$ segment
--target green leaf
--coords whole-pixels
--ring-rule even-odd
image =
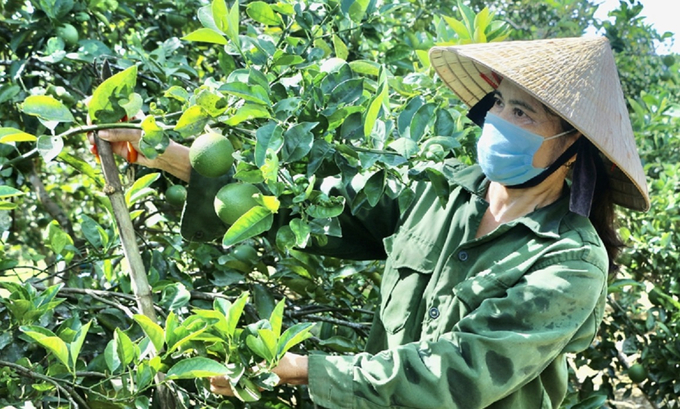
[[[305,211],[308,215],[314,218],[321,219],[331,218],[339,216],[343,212],[345,204],[345,197],[335,197],[329,198],[325,196],[320,196],[314,199],[313,204],[308,207]]]
[[[271,107],[272,103],[266,90],[261,85],[254,85],[238,82],[232,82],[222,85],[218,90],[243,99],[246,101],[253,102],[257,104],[265,105]]]
[[[256,1],[251,3],[247,5],[246,13],[254,20],[265,25],[274,26],[278,26],[282,24],[281,17],[273,11],[272,7],[268,4],[262,1]]]
[[[11,202],[2,200],[0,200],[0,211],[11,210],[12,210],[18,207],[18,203]]]
[[[104,180],[100,172],[96,171],[89,163],[82,159],[72,155],[67,152],[62,150],[62,152],[58,155],[58,159],[69,165],[79,172],[87,176],[95,182],[98,186],[103,187],[104,185]]]
[[[211,4],[212,9],[212,16],[216,26],[221,32],[226,33],[229,28],[228,7],[225,0],[213,0]]]
[[[289,223],[290,228],[295,236],[295,245],[301,248],[305,247],[310,237],[311,229],[308,223],[298,218],[294,218]]]
[[[331,91],[330,98],[330,103],[340,105],[345,105],[352,104],[361,98],[364,90],[363,85],[364,80],[361,78],[354,78],[343,81],[339,84]]]
[[[67,122],[74,122],[75,120],[68,108],[58,100],[51,96],[45,95],[27,96],[21,107],[23,112],[29,115],[35,116],[46,121]]]
[[[341,7],[342,11],[347,14],[350,19],[356,23],[360,23],[363,19],[369,4],[371,0],[342,0]]]
[[[50,352],[70,371],[72,371],[69,358],[69,351],[65,342],[54,334],[50,335],[46,335],[43,331],[33,331],[31,327],[21,327],[20,330],[33,339]]]
[[[195,357],[181,360],[177,363],[167,372],[166,377],[171,380],[178,379],[189,379],[214,377],[227,375],[231,373],[225,366],[211,359],[203,357]]]
[[[413,117],[410,124],[410,139],[416,142],[420,141],[435,117],[436,104],[432,103],[428,103],[418,108]]]
[[[239,49],[241,48],[239,36],[240,15],[239,10],[239,1],[234,1],[232,6],[229,12],[227,17],[228,23],[226,30],[223,30],[227,36],[235,45]],[[216,1],[221,1],[219,0],[213,0]]]
[[[302,122],[304,123],[297,124],[288,129],[284,134],[284,143],[282,155],[282,160],[285,162],[294,162],[303,158],[311,151],[314,140],[314,136],[311,131],[318,123],[314,122]]]
[[[365,60],[355,60],[348,63],[351,69],[358,74],[374,76],[378,76],[380,72],[381,66],[380,64],[373,61]]]
[[[237,398],[244,402],[254,402],[260,400],[261,396],[261,392],[255,383],[246,377],[241,377],[237,385],[232,385],[232,388]]]
[[[108,244],[109,238],[107,232],[93,219],[86,215],[81,215],[81,229],[87,241],[96,249],[100,249]]]
[[[230,337],[233,337],[236,331],[238,324],[248,300],[250,295],[247,291],[242,293],[237,299],[229,308],[225,315],[226,315],[228,324],[228,333]]]
[[[288,328],[280,337],[277,344],[277,358],[280,359],[290,348],[313,336],[310,332],[314,324],[312,323],[298,323]]]
[[[223,238],[223,246],[227,247],[238,243],[247,239],[258,235],[270,229],[273,223],[273,215],[269,210],[262,206],[255,206],[243,215],[228,229]]]
[[[201,90],[196,98],[196,104],[202,107],[211,117],[215,118],[224,113],[224,112],[228,107],[227,99],[221,94],[213,90],[208,89]]]
[[[119,105],[123,108],[128,118],[132,118],[141,110],[143,103],[142,97],[138,94],[133,92],[126,98],[122,98],[118,101]]]
[[[74,340],[68,345],[70,354],[71,362],[72,367],[74,372],[75,372],[77,366],[76,363],[84,342],[87,334],[91,325],[92,321],[89,321],[79,329]]]
[[[148,187],[160,178],[160,173],[150,173],[136,180],[134,184],[128,189],[125,195],[125,199],[129,208],[143,198],[151,194],[155,193],[155,190]]]
[[[204,42],[213,44],[224,45],[228,44],[227,40],[221,33],[210,28],[200,28],[181,38],[186,41],[197,42]]]
[[[37,141],[37,148],[40,154],[46,162],[50,162],[59,155],[64,147],[64,142],[62,137],[57,135],[49,136],[51,135],[41,135]]]
[[[394,150],[402,156],[407,159],[414,155],[419,151],[417,143],[410,138],[402,137],[388,144],[389,148]]]
[[[376,206],[382,196],[385,189],[386,174],[384,169],[371,176],[368,180],[366,184],[363,189],[366,195],[368,201],[371,206],[372,207]]]
[[[140,326],[144,332],[149,338],[154,346],[156,351],[159,352],[163,349],[165,334],[164,330],[161,326],[154,322],[148,317],[144,315],[139,314],[135,314],[133,318]]]
[[[387,83],[383,83],[380,88],[379,94],[375,97],[369,106],[369,108],[366,112],[366,115],[364,123],[364,134],[369,136],[372,132],[380,112],[381,108],[388,97],[388,90]]]
[[[365,129],[365,123],[360,112],[354,112],[348,116],[343,122],[340,128],[340,134],[343,139],[350,140],[363,139],[366,135],[364,131]]]
[[[190,293],[182,283],[174,283],[164,287],[162,293],[160,304],[167,310],[175,310],[184,306],[190,301],[191,295]]]
[[[126,334],[118,328],[116,328],[114,334],[114,339],[116,347],[116,352],[122,365],[126,366],[131,363],[136,356],[136,350],[135,346],[127,334]]]
[[[278,302],[271,314],[269,320],[274,335],[277,339],[280,336],[282,327],[283,317],[283,313],[284,311],[286,298],[284,298]]]
[[[55,253],[60,254],[64,251],[67,246],[73,246],[73,241],[69,234],[63,231],[59,225],[56,221],[52,221],[48,226],[48,244],[52,249]]]
[[[276,337],[271,329],[265,328],[257,329],[256,334],[249,334],[246,338],[246,344],[250,350],[269,363],[273,362],[276,357],[275,355],[277,346]]]
[[[179,339],[179,338],[175,333],[175,331],[180,325],[179,321],[176,314],[171,310],[166,319],[165,326],[165,341],[168,347],[168,349],[172,349]]]
[[[466,26],[460,21],[454,18],[446,16],[442,16],[449,26],[458,36],[462,40],[468,40],[471,38],[471,34],[468,30]]]
[[[181,102],[186,102],[189,98],[189,94],[186,89],[183,88],[179,86],[172,86],[167,90],[165,91],[164,96],[169,98],[173,98]]]
[[[464,4],[463,4],[461,0],[458,0],[458,7],[461,14],[466,27],[467,27],[469,33],[474,33],[474,21],[476,17],[475,13],[471,8]]]
[[[397,128],[400,136],[406,138],[410,137],[410,132],[411,122],[415,114],[421,106],[425,104],[424,98],[420,96],[416,96],[409,101],[406,105],[403,110],[399,115],[397,121]]]
[[[210,117],[210,116],[201,106],[195,105],[188,108],[182,115],[175,126],[174,130],[180,133],[184,137],[192,135],[196,135],[202,132]]]
[[[332,40],[336,57],[341,59],[346,61],[349,54],[349,53],[348,49],[344,42],[337,35],[333,35]]]
[[[273,67],[280,66],[294,66],[302,63],[306,61],[303,57],[294,54],[282,53],[278,51],[275,54],[274,60],[272,64]]]
[[[233,115],[227,120],[224,123],[229,126],[235,126],[240,124],[245,121],[256,119],[264,119],[271,118],[271,115],[269,111],[264,105],[258,104],[247,103],[238,109],[234,115]]]
[[[4,185],[0,185],[0,198],[14,197],[17,196],[24,195],[24,193],[14,188]]]
[[[133,66],[123,71],[114,75],[106,80],[96,88],[88,106],[88,112],[93,124],[106,123],[112,123],[117,122],[127,114],[124,108],[120,105],[119,101],[123,99],[128,99],[133,94],[137,76],[137,67]]]
[[[265,163],[267,149],[271,149],[274,153],[278,153],[284,143],[283,134],[283,128],[279,125],[273,122],[270,122],[257,129],[256,136],[255,157],[254,159],[255,163],[258,167],[262,167]]]
[[[105,361],[109,370],[114,373],[121,365],[120,359],[117,353],[116,340],[112,338],[107,344],[104,354]]]
[[[33,135],[14,128],[8,127],[0,127],[0,143],[4,143],[6,144],[16,142],[32,142],[37,140],[37,137]]]
[[[475,36],[479,31],[483,36],[487,29],[487,28],[493,19],[493,14],[489,11],[488,7],[484,7],[475,17],[474,21],[475,31]],[[486,36],[484,36],[484,42],[486,42]]]
[[[170,138],[165,134],[164,129],[157,125],[155,118],[149,114],[141,124],[143,133],[139,143],[139,150],[144,156],[150,159],[154,159],[164,152],[167,147],[170,143]]]

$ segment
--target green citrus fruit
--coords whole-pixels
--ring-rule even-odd
[[[233,147],[230,141],[220,134],[211,132],[199,136],[193,143],[190,148],[189,155],[191,166],[200,174],[206,177],[218,177],[227,173],[233,164],[234,160],[232,155],[234,151]]]
[[[56,32],[58,37],[60,38],[68,45],[74,46],[78,44],[79,35],[76,29],[73,25],[67,23],[57,28]]]
[[[638,363],[630,366],[627,372],[628,375],[631,380],[636,383],[640,383],[646,380],[648,376],[648,373],[645,367]]]
[[[187,23],[188,21],[187,17],[179,14],[173,14],[175,13],[171,14],[167,14],[166,16],[166,20],[171,27],[176,28],[180,28],[184,27]]]
[[[239,218],[253,207],[258,205],[257,201],[253,198],[254,194],[260,193],[259,189],[254,185],[246,183],[232,183],[224,186],[219,190],[215,198],[214,203],[215,210],[220,219],[226,224],[231,225]]]
[[[166,200],[173,206],[179,206],[183,205],[186,200],[187,196],[187,192],[186,188],[182,185],[173,185],[168,188],[165,193]]]
[[[252,246],[248,244],[243,244],[238,246],[233,250],[232,255],[238,260],[250,265],[255,264],[259,260],[259,256],[256,249]]]
[[[665,55],[662,59],[663,62],[666,67],[670,67],[674,65],[675,61],[675,57],[672,55]]]

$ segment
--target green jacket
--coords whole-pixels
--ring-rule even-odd
[[[347,356],[311,355],[309,359],[309,390],[314,403],[327,408],[557,408],[565,397],[568,373],[565,354],[584,350],[592,342],[604,312],[608,259],[605,249],[589,220],[568,211],[568,194],[550,205],[500,227],[488,235],[475,239],[476,230],[487,207],[484,198],[488,183],[478,167],[449,163],[443,169],[453,190],[444,208],[429,183],[417,185],[415,202],[407,213],[400,219],[393,203],[381,203],[377,208],[354,217],[345,217],[342,222],[344,240],[330,240],[327,253],[364,258],[386,254],[387,260],[381,288],[381,307],[373,326],[365,353]]]

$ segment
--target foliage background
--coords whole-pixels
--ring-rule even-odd
[[[273,121],[284,126],[321,122],[301,137],[327,141],[302,157],[286,160],[279,150],[280,168],[293,182],[287,186],[271,180],[267,188],[286,208],[304,212],[320,196],[293,201],[308,188],[301,176],[336,174],[348,181],[364,175],[364,197],[345,206],[369,206],[382,195],[398,195],[414,177],[440,181],[436,174],[417,173],[418,164],[441,161],[448,153],[470,163],[474,157],[475,130],[464,118],[464,106],[434,78],[425,53],[435,43],[490,40],[503,21],[512,39],[578,36],[590,25],[601,28],[613,46],[650,188],[653,209],[647,214],[621,211],[620,231],[629,246],[619,260],[622,270],[610,287],[609,308],[597,343],[571,362],[575,370],[565,407],[613,407],[639,390],[653,407],[680,407],[680,293],[677,226],[680,178],[678,160],[680,121],[678,65],[673,56],[656,55],[653,42],[668,35],[655,32],[640,16],[641,4],[624,0],[605,22],[594,20],[595,3],[585,0],[503,0],[489,4],[498,24],[483,30],[485,2],[328,0],[267,2],[281,20],[268,21],[243,2],[238,9],[240,26],[223,36],[227,45],[181,40],[202,26],[199,9],[211,3],[200,0],[155,3],[126,0],[8,0],[0,3],[0,129],[19,129],[41,138],[34,141],[0,143],[0,280],[22,285],[5,285],[0,306],[0,404],[11,407],[39,406],[140,407],[158,406],[152,383],[134,374],[163,370],[184,357],[206,354],[201,342],[188,342],[182,351],[150,370],[142,352],[149,338],[131,316],[135,308],[118,237],[102,189],[102,180],[83,133],[57,139],[43,121],[22,111],[20,104],[32,95],[50,95],[68,107],[76,122],[57,124],[56,135],[85,122],[84,98],[98,85],[102,63],[106,59],[116,72],[136,64],[139,70],[136,91],[142,98],[144,110],[173,126],[201,92],[216,95],[235,70],[251,67],[260,73],[246,75],[251,84],[261,83],[272,103],[261,109],[245,103],[243,97],[223,93],[226,113],[194,121],[193,132],[174,129],[164,135],[189,145],[206,121],[230,137],[240,148],[244,174],[260,178],[256,164],[257,130]],[[162,193],[178,179],[121,163],[130,207],[159,313],[187,319],[196,308],[211,309],[217,297],[233,301],[246,290],[253,296],[240,323],[244,326],[269,317],[279,299],[287,298],[286,327],[299,322],[318,322],[312,338],[299,347],[306,353],[317,351],[342,353],[362,350],[378,295],[381,262],[350,262],[310,255],[290,249],[291,240],[299,244],[322,229],[333,228],[330,221],[295,228],[295,236],[272,241],[258,235],[235,247],[184,242],[179,234],[180,207],[169,205]],[[73,371],[19,328],[22,324],[48,328],[71,346],[83,334],[83,343],[73,360]],[[238,400],[221,400],[205,392],[203,381],[177,380],[172,387],[180,406],[242,407]],[[282,388],[253,406],[311,406],[302,389]],[[626,375],[627,368],[637,362],[649,372],[647,378],[635,384]],[[133,355],[113,370],[110,361],[128,347]],[[64,23],[74,26],[77,40],[58,35]],[[468,33],[441,16],[468,23]],[[245,113],[238,124],[224,119]],[[159,139],[154,147],[162,149],[167,140]],[[365,128],[368,117],[379,125]]]

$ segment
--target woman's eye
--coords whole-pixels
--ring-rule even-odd
[[[516,116],[521,118],[526,116],[526,115],[523,111],[519,109],[515,109],[515,114]]]

